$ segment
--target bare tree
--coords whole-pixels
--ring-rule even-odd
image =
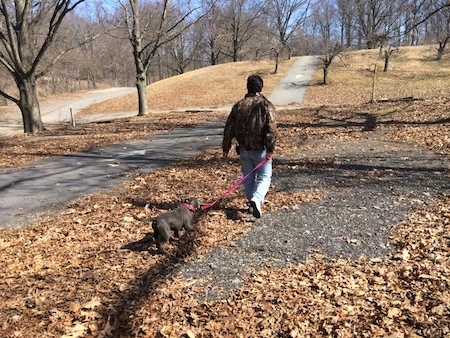
[[[18,96],[0,89],[0,95],[17,104],[21,111],[23,120],[25,133],[33,133],[42,131],[44,127],[41,119],[36,80],[44,75],[67,50],[62,51],[51,60],[44,63],[44,57],[53,41],[66,15],[74,10],[83,0],[73,1],[69,0],[35,1],[16,0],[12,1],[0,0],[0,63],[14,79],[17,88]]]
[[[359,39],[365,43],[366,48],[374,48],[382,46],[386,44],[397,44],[401,42],[401,38],[410,37],[412,44],[419,39],[419,31],[420,26],[427,22],[441,11],[450,6],[450,1],[446,0],[393,0],[347,0],[353,1],[353,5],[355,14],[355,23],[358,31]]]
[[[383,49],[383,52],[382,52],[384,60],[384,66],[383,71],[386,72],[388,71],[390,59],[393,54],[398,52],[398,47],[388,46],[388,48]]]
[[[108,80],[114,86],[122,85],[125,86],[134,86],[135,82],[133,61],[128,42],[128,37],[122,30],[123,36],[114,35],[112,38],[110,35],[104,35],[101,40],[99,39],[95,45],[96,58],[98,59],[99,67],[102,71],[104,78]],[[118,43],[118,39],[125,43]]]
[[[441,60],[445,52],[446,46],[450,38],[450,35],[446,36],[446,37],[439,41],[438,42],[439,45],[437,49],[437,60]]]
[[[314,25],[316,31],[319,36],[318,38],[321,44],[321,52],[325,51],[327,53],[331,50],[333,50],[336,45],[344,45],[338,42],[339,31],[339,27],[337,25],[338,20],[337,15],[338,11],[335,4],[327,0],[318,0],[312,7],[313,11],[312,18]]]
[[[419,28],[416,23],[419,21],[423,14],[422,4],[423,4],[422,0],[410,0],[405,12],[405,14],[408,19],[405,23],[405,33],[403,39],[405,44],[413,46],[419,44],[419,39],[420,35]]]
[[[440,10],[431,18],[432,25],[431,29],[433,33],[438,44],[437,53],[437,60],[441,60],[445,52],[446,47],[448,42],[450,38],[450,7],[440,7],[441,3],[435,3],[434,5]]]
[[[128,3],[121,3],[126,15],[125,21],[129,37],[133,50],[136,74],[136,84],[138,95],[138,116],[142,116],[148,114],[148,108],[146,88],[147,82],[147,72],[149,67],[156,57],[160,47],[176,39],[184,31],[206,14],[200,14],[190,20],[200,9],[200,7],[191,7],[187,4],[178,4],[178,6],[171,6],[169,0],[163,0],[159,7],[156,3],[153,7],[141,7],[139,0],[128,0]],[[141,10],[145,10],[144,15],[141,15]]]
[[[196,51],[201,41],[196,33],[193,29],[188,29],[183,32],[175,39],[168,44],[166,49],[169,56],[169,60],[165,64],[166,67],[176,72],[176,74],[180,74],[184,73],[193,62],[196,55]]]
[[[355,4],[353,0],[337,0],[336,4],[338,9],[337,12],[339,16],[340,28],[340,44],[343,46],[350,47],[354,38],[355,30],[355,26],[354,21],[355,19],[354,14],[354,10]]]
[[[360,37],[364,40],[366,47],[370,49],[376,48],[381,45],[385,44],[393,34],[399,28],[399,19],[406,8],[407,4],[407,0],[399,0],[395,1],[389,0],[369,0],[363,1],[359,0],[355,0],[356,16],[356,22]]]
[[[220,3],[214,0],[205,0],[201,3],[206,7],[204,10],[208,11],[208,15],[201,19],[197,28],[197,34],[203,38],[200,46],[204,53],[204,58],[208,63],[210,65],[214,65],[218,64],[225,48],[225,41],[226,37],[223,20],[224,20],[223,9],[220,5]]]
[[[311,1],[309,0],[270,0],[264,4],[264,9],[265,15],[270,19],[270,24],[277,39],[277,46],[271,48],[277,50],[277,55],[279,55],[282,49],[288,49],[288,58],[292,56],[291,42],[293,34],[297,31],[299,27],[306,19],[308,15],[308,12]]]
[[[230,47],[228,51],[222,51],[227,56],[234,62],[242,60],[244,56],[243,50],[246,45],[258,32],[256,23],[261,13],[261,8],[258,4],[248,0],[231,0],[227,7],[224,10],[224,25],[223,30],[226,37],[230,43]]]
[[[324,85],[328,85],[328,74],[329,68],[331,65],[336,56],[340,55],[343,51],[343,47],[339,44],[338,45],[337,43],[333,45],[321,59],[323,64],[323,83]]]

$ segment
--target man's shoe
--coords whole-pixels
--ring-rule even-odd
[[[259,200],[255,197],[253,197],[250,202],[250,208],[248,209],[253,208],[252,213],[255,218],[261,218],[261,205]]]
[[[247,206],[248,208],[247,210],[249,214],[253,214],[253,212],[254,208],[251,206],[250,202],[247,202]]]

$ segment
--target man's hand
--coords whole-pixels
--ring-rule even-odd
[[[273,152],[268,153],[270,152],[266,153],[266,158],[269,162],[270,161],[272,160],[274,155]]]

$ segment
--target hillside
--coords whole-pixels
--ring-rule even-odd
[[[256,61],[247,61],[211,66],[192,71],[150,84],[147,88],[147,97],[150,110],[165,110],[194,107],[218,108],[229,105],[242,97],[246,89],[246,78],[250,75],[256,73],[262,76],[264,80],[264,93],[270,93],[284,76],[285,72],[297,58],[280,62],[278,73],[273,75],[274,63],[266,60]],[[85,113],[96,113],[137,110],[137,94],[135,93],[122,98],[111,100],[91,106]]]
[[[450,82],[450,58],[448,54],[442,61],[436,61],[436,46],[420,46],[418,47],[401,47],[391,57],[388,72],[383,72],[384,60],[380,55],[379,50],[364,50],[345,53],[335,59],[330,67],[329,86],[322,86],[323,72],[318,69],[312,81],[312,87],[308,89],[305,99],[305,104],[310,105],[333,104],[353,104],[371,101],[375,64],[377,68],[374,99],[391,99],[408,97],[423,98],[429,98],[449,94]]]
[[[341,104],[350,104],[366,102],[371,100],[374,64],[378,68],[375,94],[375,98],[430,97],[448,93],[450,86],[450,58],[447,57],[440,61],[435,61],[436,46],[420,46],[418,47],[402,47],[392,55],[388,72],[382,72],[384,61],[380,56],[378,50],[366,50],[347,52],[336,58],[330,69],[330,85],[322,86],[323,73],[320,67],[320,59],[318,58],[319,66],[304,100],[304,105]],[[216,108],[231,104],[244,94],[246,77],[253,73],[258,73],[264,78],[265,84],[264,93],[269,94],[282,78],[289,67],[297,58],[281,62],[277,75],[272,73],[274,65],[271,61],[246,61],[207,67],[169,78],[149,85],[147,91],[149,110],[165,110],[194,107]],[[137,110],[137,93],[126,97],[108,101],[91,106],[85,113],[98,113]]]
[[[317,71],[303,107],[278,108],[279,135],[274,162],[274,184],[267,197],[262,218],[255,222],[244,212],[245,200],[241,191],[236,191],[197,219],[198,231],[191,237],[182,236],[169,245],[169,256],[156,255],[148,236],[152,226],[142,218],[156,216],[174,206],[180,195],[194,195],[207,203],[223,193],[240,175],[238,156],[233,153],[227,161],[222,160],[220,149],[210,149],[192,158],[150,173],[138,172],[127,182],[111,191],[89,195],[75,200],[57,211],[44,215],[22,230],[0,229],[0,327],[5,337],[416,337],[447,337],[450,333],[450,125],[449,60],[432,61],[432,47],[401,48],[391,62],[391,71],[378,74],[376,98],[391,99],[370,103],[373,64],[382,64],[375,51],[350,52],[332,66],[329,86],[320,85],[321,69]],[[24,135],[0,139],[1,166],[12,167],[40,158],[79,151],[223,118],[228,110],[208,113],[156,112],[146,116],[49,130],[38,136]],[[175,101],[187,106],[218,106],[242,96],[246,74],[256,71],[243,64],[234,86],[225,81],[209,82],[187,94],[179,95],[184,88],[193,88],[199,79],[215,79],[221,67],[214,67],[150,85],[154,97],[160,96],[158,110]],[[116,109],[134,109],[129,98],[92,106],[88,113],[102,113]],[[225,64],[231,74],[236,68]]]

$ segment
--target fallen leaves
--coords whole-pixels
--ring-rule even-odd
[[[182,236],[170,244],[168,256],[153,255],[154,245],[147,239],[152,226],[142,218],[150,218],[173,207],[182,195],[194,195],[204,203],[214,200],[241,175],[236,156],[225,162],[217,157],[218,149],[212,149],[193,158],[149,174],[137,173],[134,178],[113,191],[86,196],[70,203],[59,213],[49,215],[22,231],[2,230],[0,241],[0,327],[4,336],[81,337],[181,337],[262,337],[304,337],[313,336],[364,337],[409,336],[444,337],[450,335],[450,196],[442,196],[430,204],[419,203],[407,221],[393,228],[390,255],[373,259],[341,260],[312,255],[304,262],[284,268],[252,271],[240,289],[224,300],[201,300],[196,296],[202,291],[190,281],[183,280],[177,273],[177,267],[194,258],[200,258],[216,246],[226,244],[232,246],[237,237],[247,232],[252,225],[245,217],[245,201],[241,190],[232,193],[211,210],[198,218],[196,236],[189,238]],[[389,104],[319,108],[285,111],[280,116],[279,166],[274,166],[275,174],[284,170],[295,176],[300,168],[332,170],[337,164],[332,156],[310,161],[300,153],[306,139],[312,147],[315,142],[364,138],[364,121],[355,111],[389,109]],[[401,106],[380,118],[378,127],[389,137],[426,145],[433,149],[436,145],[447,144],[448,124],[439,122],[443,117],[431,112],[432,101],[414,102],[414,115],[421,114],[419,122]],[[299,202],[323,198],[327,191],[286,192],[270,189],[266,212],[298,207]],[[449,99],[442,98],[434,112],[448,111]],[[367,174],[382,179],[381,172],[373,171]],[[448,155],[448,147],[436,149]],[[440,140],[431,144],[426,141],[434,137]],[[346,241],[353,244],[355,239],[348,237]],[[26,141],[26,137],[19,137],[18,142]]]

